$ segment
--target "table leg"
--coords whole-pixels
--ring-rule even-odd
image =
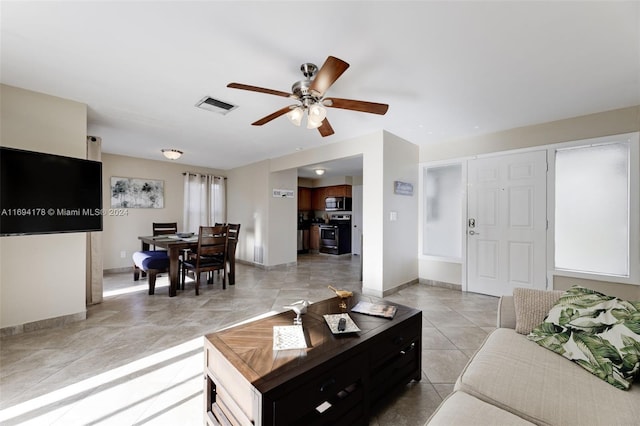
[[[149,243],[143,242],[141,244],[141,251],[149,251]],[[147,273],[143,270],[141,270],[141,275],[143,278],[147,276]]]
[[[169,292],[169,296],[172,297],[176,296],[177,292],[178,285],[179,279],[179,257],[180,249],[171,247],[168,249],[169,253],[170,262],[169,271],[169,279],[170,283]]]
[[[232,242],[234,243],[229,244],[229,253],[228,257],[229,267],[229,273],[228,278],[230,286],[235,284],[235,258],[236,242]]]

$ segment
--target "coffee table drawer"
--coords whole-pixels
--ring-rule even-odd
[[[389,389],[408,382],[413,379],[418,379],[421,375],[421,351],[418,350],[418,342],[413,342],[408,345],[395,356],[390,358],[373,370],[371,377],[371,394],[374,401],[388,393]]]
[[[410,320],[405,322],[401,326],[395,327],[377,339],[375,345],[375,350],[371,353],[372,368],[375,369],[390,358],[393,358],[406,351],[409,346],[413,343],[421,339],[422,325],[421,316],[418,315]]]
[[[315,423],[315,419],[325,421],[330,417],[343,412],[349,408],[357,405],[363,398],[363,387],[362,378],[367,364],[365,356],[356,356],[346,361],[334,366],[324,369],[325,371],[310,378],[301,378],[300,383],[305,383],[273,402],[275,424],[310,424]]]

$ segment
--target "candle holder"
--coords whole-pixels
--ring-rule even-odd
[[[330,285],[327,287],[334,292],[339,299],[339,302],[338,307],[343,311],[341,312],[346,312],[346,311],[348,307],[347,301],[353,294],[353,292],[345,290],[339,290]]]

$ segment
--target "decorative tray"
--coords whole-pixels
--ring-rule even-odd
[[[351,333],[361,331],[357,325],[356,325],[346,312],[341,314],[327,314],[323,315],[324,318],[333,334],[340,334]],[[345,318],[346,322],[344,331],[338,331],[338,324],[341,318]]]

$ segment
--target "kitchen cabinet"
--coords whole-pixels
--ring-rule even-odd
[[[336,185],[332,186],[326,187],[326,197],[352,197],[351,185]]]
[[[308,211],[312,210],[312,203],[311,196],[312,192],[311,188],[299,187],[298,190],[298,211]]]
[[[321,211],[325,210],[325,198],[327,197],[326,192],[326,187],[321,187],[317,188],[314,188],[312,192],[312,210]]]
[[[311,209],[321,211],[325,210],[325,198],[330,197],[352,197],[352,185],[336,185],[332,186],[313,188],[311,196]]]
[[[309,246],[309,250],[317,252],[319,251],[320,240],[320,236],[319,225],[317,224],[312,224],[310,228]]]

